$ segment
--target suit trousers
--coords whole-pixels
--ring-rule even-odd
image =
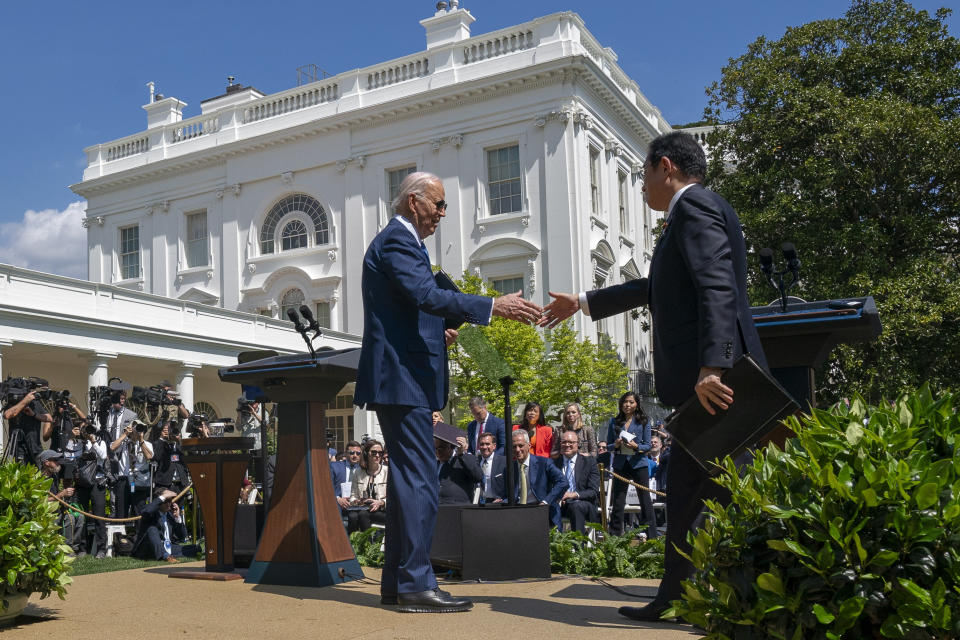
[[[692,546],[686,542],[687,532],[694,532],[702,526],[706,513],[703,500],[711,499],[723,504],[728,504],[730,500],[729,492],[715,483],[701,466],[680,446],[671,447],[671,456],[668,471],[668,486],[666,502],[668,519],[665,549],[664,574],[655,600],[664,603],[681,598],[681,582],[691,578],[694,572],[694,566],[678,552],[677,548],[687,554],[691,554]]]
[[[624,527],[624,511],[629,484],[614,477],[612,485],[612,509],[609,527],[610,533],[616,535],[622,535]],[[643,511],[642,515],[647,527],[645,532],[649,540],[658,537],[658,532],[652,502],[649,491],[637,489],[638,496]],[[625,466],[614,471],[624,477],[629,478],[640,485],[649,487],[649,467],[645,463],[638,468]]]
[[[75,494],[77,503],[86,511],[101,517],[105,517],[105,487],[101,486],[93,487],[77,487]],[[86,548],[86,535],[82,536],[81,546],[83,550],[90,553],[107,551],[106,525],[103,520],[93,519],[95,530],[95,548]]]
[[[569,518],[571,530],[580,532],[586,534],[585,522],[595,522],[597,513],[597,507],[594,503],[589,501],[576,499],[567,501],[561,506],[561,516]]]
[[[393,506],[386,511],[385,557],[381,583],[381,594],[415,593],[438,588],[430,561],[430,552],[437,517],[439,487],[431,412],[429,408],[389,405],[378,405],[376,411],[389,457],[389,473],[387,487],[387,504]]]

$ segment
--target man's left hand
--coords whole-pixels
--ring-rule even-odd
[[[722,383],[720,377],[724,370],[720,368],[702,367],[699,374],[697,383],[695,387],[695,392],[701,404],[710,415],[715,415],[716,412],[712,404],[726,410],[733,401],[733,390]]]
[[[451,328],[445,330],[445,338],[446,346],[449,347],[453,345],[457,339],[459,334],[457,330]]]

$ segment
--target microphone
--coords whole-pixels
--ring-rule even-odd
[[[301,334],[305,333],[307,329],[302,323],[300,318],[295,309],[292,308],[287,310],[287,315],[290,320],[294,325],[295,329]]]
[[[759,256],[761,265],[761,269],[764,274],[769,277],[773,275],[773,251],[769,248],[762,248],[759,252]]]
[[[787,261],[787,268],[794,272],[798,270],[800,266],[800,262],[798,258],[796,249],[793,243],[787,242],[782,244],[781,250],[786,261]]]
[[[315,331],[316,333],[316,337],[320,335],[321,329],[311,310],[307,305],[304,304],[299,307],[300,313],[309,323],[308,330]]]

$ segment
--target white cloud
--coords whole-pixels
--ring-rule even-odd
[[[87,234],[81,223],[85,215],[86,201],[72,202],[64,211],[50,209],[39,211],[27,210],[20,222],[0,223],[0,262],[30,269],[85,279],[87,275]]]

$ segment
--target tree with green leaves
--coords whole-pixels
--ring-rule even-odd
[[[515,382],[511,390],[511,401],[515,405],[534,400],[542,405],[548,419],[558,419],[562,405],[568,402],[581,403],[585,422],[597,428],[616,411],[617,401],[628,385],[628,371],[610,344],[598,345],[589,340],[580,340],[569,321],[542,336],[535,327],[494,318],[490,325],[480,329],[513,369]],[[498,382],[482,376],[473,358],[456,342],[450,351],[451,385],[450,405],[454,410],[454,421],[464,427],[472,418],[467,406],[470,397],[479,396],[487,399],[489,411],[500,417],[504,415],[502,390]],[[463,292],[493,296],[499,294],[477,276],[466,273],[457,284]]]
[[[960,226],[960,42],[946,31],[947,8],[932,14],[917,10],[904,0],[854,0],[844,16],[788,29],[780,40],[756,39],[741,57],[730,60],[719,81],[708,88],[707,119],[721,126],[707,139],[711,147],[709,185],[727,198],[739,213],[751,250],[793,241],[803,262],[801,284],[796,294],[810,300],[874,295],[884,329],[878,341],[837,348],[818,376],[819,398],[828,402],[858,391],[874,401],[928,381],[935,388],[956,388],[956,363],[960,358],[960,265],[957,260]],[[753,268],[751,294],[755,304],[765,303],[776,296]]]

